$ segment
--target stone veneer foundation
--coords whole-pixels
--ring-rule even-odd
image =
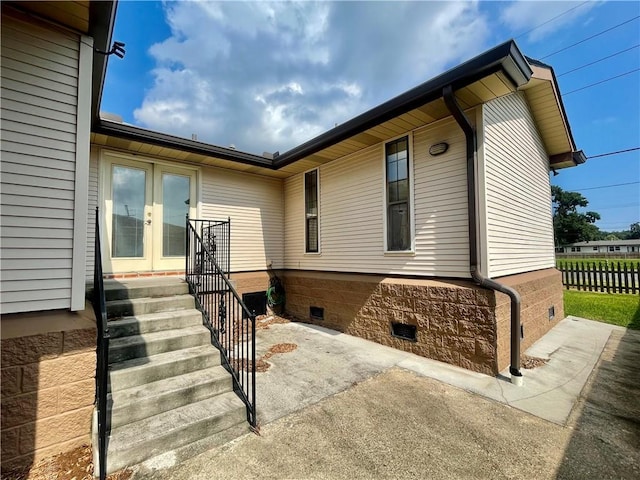
[[[478,286],[470,281],[393,278],[371,275],[288,270],[278,273],[284,281],[287,297],[286,312],[300,320],[323,326],[412,353],[494,376],[509,364],[509,301],[507,296]],[[563,316],[562,285],[559,272],[555,268],[499,279],[519,290],[523,300],[522,317],[525,330],[523,350],[541,336]],[[391,336],[392,322],[416,326],[416,342]],[[311,307],[323,308],[324,318],[320,320],[310,315]],[[555,309],[555,319],[549,322],[548,310],[552,305]]]
[[[9,469],[31,465],[44,458],[90,442],[91,420],[95,391],[95,322],[89,310],[78,314],[61,311],[37,313],[4,315],[2,319],[1,362],[1,462],[3,474]]]
[[[246,272],[232,273],[230,277],[236,290],[239,294],[241,296],[246,293],[266,291],[269,286],[269,275],[267,271],[255,271],[251,272]]]
[[[539,339],[561,320],[564,319],[562,273],[555,269],[548,269],[500,278],[500,282],[516,289],[521,296],[521,322],[524,332],[521,345],[521,352],[523,352]],[[497,294],[496,311],[498,369],[502,370],[508,367],[510,362],[510,304],[508,296],[501,294]],[[549,307],[553,307],[554,318],[550,319]]]

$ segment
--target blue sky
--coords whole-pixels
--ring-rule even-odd
[[[526,55],[548,63],[555,69],[576,144],[589,156],[640,146],[640,2],[573,1],[569,2],[195,2],[144,2],[120,1],[113,39],[127,43],[125,59],[110,59],[101,109],[121,115],[125,122],[189,138],[194,132],[201,141],[257,153],[287,150],[512,37]],[[551,182],[567,190],[581,191],[590,202],[588,209],[600,213],[599,227],[604,230],[621,230],[640,220],[640,150],[627,153],[591,159],[584,165],[561,171]],[[621,77],[593,86],[589,85],[626,73]]]

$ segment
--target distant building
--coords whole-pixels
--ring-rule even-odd
[[[561,247],[556,247],[556,253],[560,253],[572,255],[597,254],[615,254],[636,253],[640,253],[640,239],[631,239],[629,240],[606,240],[579,242]]]

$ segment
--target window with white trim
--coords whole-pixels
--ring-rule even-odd
[[[305,215],[305,253],[319,253],[319,218],[318,220],[319,207],[318,168],[305,173],[304,176]]]
[[[387,251],[411,251],[410,177],[409,137],[407,136],[392,141],[385,144],[386,193]]]

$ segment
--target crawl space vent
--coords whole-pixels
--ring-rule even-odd
[[[392,328],[392,336],[395,337],[414,342],[417,341],[417,327],[413,325],[409,325],[395,322],[392,322],[391,326]]]
[[[324,320],[324,309],[320,307],[310,306],[310,316],[311,320]]]

